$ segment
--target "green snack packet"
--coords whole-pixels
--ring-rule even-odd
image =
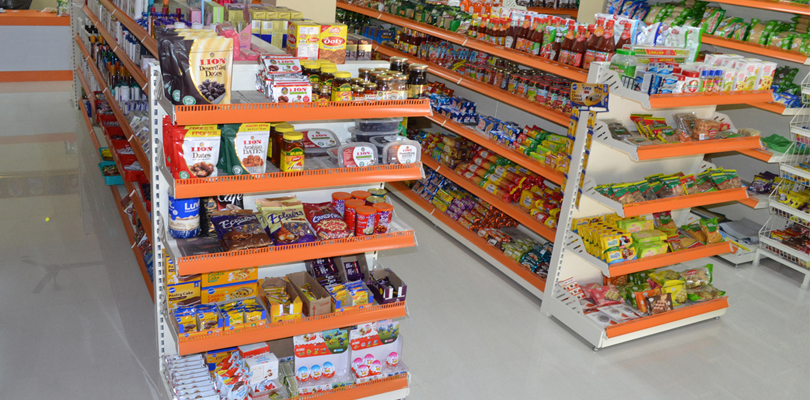
[[[695,302],[701,302],[711,300],[722,297],[726,293],[710,285],[708,286],[702,286],[697,288],[691,289],[687,289],[687,296],[690,301]]]
[[[721,9],[715,9],[708,11],[709,17],[704,20],[701,26],[701,30],[707,34],[713,34],[717,28],[725,13],[725,10]]]

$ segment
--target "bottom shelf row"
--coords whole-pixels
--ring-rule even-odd
[[[182,356],[165,356],[162,361],[165,382],[174,398],[183,399],[187,398],[216,400],[223,399],[266,399],[281,400],[293,398],[344,399],[376,398],[395,399],[404,398],[408,393],[408,368],[402,360],[402,337],[399,332],[399,324],[390,320],[362,323],[351,329],[335,329],[309,333],[275,341],[254,343]]]

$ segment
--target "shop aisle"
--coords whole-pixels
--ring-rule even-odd
[[[639,398],[670,399],[810,399],[810,293],[799,288],[800,276],[766,259],[760,268],[746,266],[736,269],[714,260],[722,288],[731,294],[732,309],[719,321],[709,321],[596,352],[561,324],[541,314],[539,301],[401,203],[395,205],[399,217],[416,230],[419,247],[381,252],[380,261],[396,271],[409,286],[408,307],[413,318],[402,321],[405,360],[413,373],[410,400],[483,399],[616,399]],[[3,133],[0,144],[0,218],[2,222],[0,302],[0,393],[1,399],[160,399],[153,307],[108,188],[102,184],[91,145],[78,112],[73,112],[68,86],[59,94],[49,86],[16,87],[15,91],[39,90],[25,95],[31,102],[10,103],[1,86]],[[58,172],[73,182],[61,189],[35,183]],[[10,176],[30,186],[9,186]]]

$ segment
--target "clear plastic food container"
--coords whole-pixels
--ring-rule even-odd
[[[306,157],[326,157],[329,149],[340,147],[340,141],[337,135],[332,131],[324,129],[311,129],[301,131],[303,135],[303,141]]]
[[[372,144],[367,142],[355,142],[345,144],[340,147],[337,152],[338,164],[341,168],[350,167],[362,167],[374,165],[378,163],[378,155],[376,147]]]
[[[403,140],[395,140],[391,141],[385,145],[381,153],[382,161],[383,164],[407,164],[420,162],[421,158],[421,146],[418,142],[401,137],[397,137]]]
[[[355,127],[358,131],[365,132],[383,132],[398,131],[400,123],[402,122],[404,118],[400,117],[398,118],[367,119],[355,120]]]
[[[398,130],[389,131],[371,132],[364,132],[359,130],[355,127],[349,127],[348,130],[352,135],[352,140],[360,142],[369,142],[373,137],[384,136],[394,136],[399,135],[400,131]]]

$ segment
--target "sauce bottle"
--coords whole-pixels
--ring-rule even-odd
[[[621,49],[632,44],[631,37],[631,25],[629,22],[625,22],[623,31],[619,40],[616,44],[616,49]]]
[[[534,55],[539,55],[543,43],[544,35],[544,24],[540,18],[534,18],[534,30],[529,40],[530,45],[528,47],[527,52],[528,52]]]
[[[507,18],[501,18],[500,21],[500,26],[497,40],[497,44],[501,46],[505,46],[505,40],[507,36],[507,32],[509,28],[509,23]]]
[[[304,171],[304,157],[303,134],[300,132],[292,131],[283,133],[283,142],[281,152],[282,153],[280,167],[281,172],[298,171]]]
[[[571,54],[571,50],[573,46],[575,39],[576,35],[576,31],[573,20],[568,24],[568,28],[566,33],[565,38],[561,45],[559,56],[557,61],[563,64],[570,64]]]
[[[601,43],[602,37],[604,33],[604,18],[600,18],[593,32],[589,38],[586,44],[586,50],[583,63],[583,68],[589,69],[590,63],[594,61],[595,55],[597,49]]]
[[[527,15],[525,17],[516,39],[515,49],[526,52],[527,44],[530,32],[532,22],[531,17]]]
[[[563,38],[563,34],[561,26],[557,26],[556,31],[555,41],[551,44],[550,49],[548,53],[548,58],[553,61],[557,61],[559,58],[562,46]]]
[[[581,67],[582,65],[586,49],[586,30],[584,26],[580,26],[577,39],[573,46],[571,51],[571,55],[569,61],[569,65],[576,67]]]
[[[519,34],[520,28],[519,24],[520,22],[516,15],[512,16],[510,25],[506,33],[504,44],[505,48],[515,48],[518,34]]]
[[[593,61],[610,61],[613,56],[615,52],[614,25],[614,20],[608,20],[606,26],[604,33],[597,49],[596,57]]]

